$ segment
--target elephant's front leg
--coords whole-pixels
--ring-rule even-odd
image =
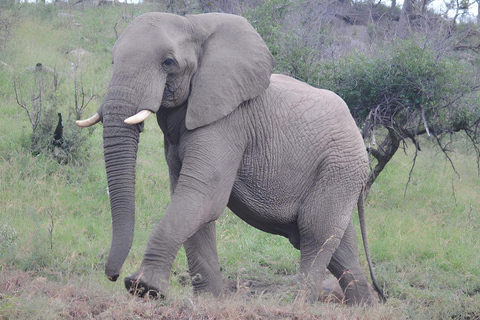
[[[148,293],[154,296],[165,293],[168,287],[170,272],[175,258],[182,244],[184,243],[192,273],[198,273],[207,280],[194,285],[198,288],[205,286],[206,290],[216,294],[220,293],[221,283],[215,276],[219,270],[215,244],[215,234],[214,221],[220,216],[228,201],[242,154],[238,152],[233,152],[226,147],[222,149],[221,155],[208,148],[218,146],[211,143],[203,148],[196,147],[191,150],[187,149],[171,200],[161,220],[151,233],[141,266],[137,271],[125,279],[125,285],[130,292],[142,296]]]
[[[194,288],[194,292],[207,292],[217,296],[221,294],[223,288],[223,284],[220,273],[220,267],[217,253],[215,220],[205,225],[188,239],[184,244],[189,266],[189,272],[192,279],[192,283]]]
[[[162,218],[151,234],[148,241],[147,246],[141,266],[135,273],[125,278],[125,286],[132,294],[143,296],[146,294],[153,296],[163,295],[168,289],[170,272],[175,258],[182,244],[186,242],[187,255],[192,253],[191,248],[189,244],[196,239],[204,237],[205,233],[204,227],[218,218],[218,213],[221,213],[226,205],[226,200],[220,202],[212,199],[210,195],[204,195],[198,192],[192,191],[187,194],[180,192],[181,187],[181,183],[179,182],[172,200]],[[212,258],[217,260],[215,263],[218,264],[218,260],[216,254],[212,254],[211,246],[207,246]],[[210,205],[216,202],[214,211]],[[214,240],[204,239],[204,241],[210,242],[214,242]],[[186,240],[192,238],[191,242]],[[211,271],[208,273],[212,274],[215,272]],[[202,253],[196,253],[197,256]],[[228,195],[224,197],[228,199]],[[211,236],[207,234],[207,238]]]
[[[147,294],[153,297],[162,296],[168,291],[170,272],[175,258],[183,242],[200,227],[200,222],[196,223],[190,219],[183,217],[182,222],[175,221],[176,212],[178,212],[180,205],[178,201],[172,200],[159,223],[154,228],[149,238],[141,266],[137,271],[125,278],[125,288],[132,294],[142,297]],[[192,215],[194,214],[192,210],[186,210]],[[183,216],[180,212],[179,215]]]

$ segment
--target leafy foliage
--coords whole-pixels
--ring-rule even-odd
[[[15,76],[14,83],[15,93],[17,104],[24,110],[28,117],[32,128],[32,132],[26,140],[24,145],[32,154],[36,156],[42,153],[47,154],[60,163],[64,164],[70,162],[83,162],[87,155],[86,151],[87,147],[86,143],[88,135],[92,131],[83,131],[73,124],[83,110],[77,107],[77,103],[71,105],[73,107],[67,110],[67,117],[62,118],[61,113],[59,111],[58,101],[60,94],[58,87],[58,74],[56,70],[46,71],[37,65],[34,70],[27,70],[20,76]],[[75,102],[77,102],[77,91],[75,87]]]
[[[340,59],[335,65],[325,64],[323,70],[325,80],[322,84],[336,92],[344,98],[358,122],[363,125],[368,118],[374,125],[394,127],[399,133],[408,130],[413,134],[420,134],[427,130],[439,133],[466,128],[478,119],[472,116],[480,111],[480,105],[469,100],[467,96],[478,88],[471,65],[458,61],[454,57],[440,56],[422,39],[397,40],[375,48],[371,52],[365,53],[357,51]]]
[[[480,88],[475,68],[470,63],[459,61],[455,56],[442,52],[435,51],[431,43],[423,38],[413,38],[406,39],[396,39],[381,45],[374,46],[372,50],[365,52],[355,51],[338,59],[334,63],[324,62],[322,70],[323,80],[321,84],[337,93],[345,100],[357,122],[363,128],[364,138],[373,137],[372,146],[368,149],[378,162],[377,167],[371,172],[369,185],[371,185],[380,172],[400,146],[400,141],[410,139],[419,151],[418,136],[424,134],[435,137],[441,149],[447,156],[445,144],[441,140],[442,135],[463,131],[476,138],[480,111],[480,105],[477,101],[476,91]],[[374,131],[378,126],[388,129],[382,134],[383,140],[376,149]]]
[[[251,22],[267,45],[273,56],[278,59],[280,53],[282,41],[277,41],[283,38],[282,27],[285,21],[286,16],[289,12],[292,4],[289,0],[268,0],[263,2],[262,2],[257,6],[248,7],[244,14],[245,17]]]

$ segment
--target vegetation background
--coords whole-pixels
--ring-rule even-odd
[[[174,319],[480,319],[480,208],[477,135],[479,108],[477,100],[479,31],[476,20],[462,15],[469,2],[453,3],[446,13],[431,12],[426,1],[406,1],[402,7],[369,1],[172,1],[145,3],[137,5],[101,5],[99,1],[86,1],[77,3],[31,4],[2,0],[0,4],[0,234],[0,319]],[[111,48],[119,34],[136,15],[153,10],[182,14],[215,11],[243,14],[257,28],[277,59],[277,71],[295,76],[313,85],[333,89],[348,101],[372,156],[372,173],[383,163],[373,180],[367,204],[369,238],[376,274],[389,300],[375,308],[349,307],[333,302],[306,304],[295,298],[299,253],[283,238],[263,233],[245,224],[227,210],[217,222],[218,249],[225,281],[232,293],[220,299],[193,295],[189,284],[186,259],[182,249],[173,267],[171,294],[163,301],[144,300],[128,296],[121,282],[111,283],[104,276],[104,267],[111,239],[110,213],[102,151],[101,128],[80,131],[73,121],[95,112],[105,94],[111,68]],[[151,118],[146,124],[139,148],[137,170],[137,212],[134,244],[123,269],[124,275],[136,269],[141,260],[147,238],[169,201],[168,178],[160,130]],[[63,116],[61,138],[55,138],[59,111]]]

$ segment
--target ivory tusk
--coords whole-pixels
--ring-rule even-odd
[[[148,110],[144,110],[140,111],[136,114],[130,117],[123,121],[127,124],[134,125],[134,124],[138,124],[142,122],[148,118],[152,112]]]
[[[93,125],[99,122],[100,121],[100,117],[98,113],[96,113],[91,117],[87,119],[83,120],[77,120],[76,122],[77,126],[82,127],[88,127]]]

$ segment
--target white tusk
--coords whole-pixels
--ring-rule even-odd
[[[151,114],[152,112],[148,110],[143,110],[123,121],[127,124],[134,125],[134,124],[138,124],[142,122],[148,118]]]
[[[91,117],[85,120],[77,120],[76,122],[77,126],[82,127],[88,127],[93,125],[99,122],[100,121],[100,117],[98,113],[96,113]]]

